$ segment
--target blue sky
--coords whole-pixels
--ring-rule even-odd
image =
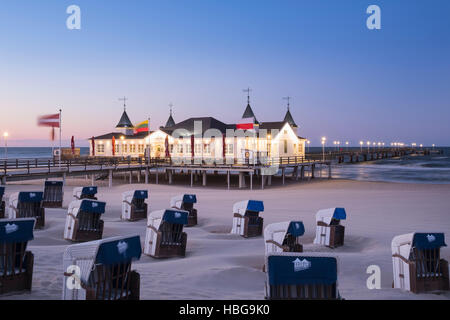
[[[0,104],[1,108],[0,131],[9,131],[11,143],[18,145],[48,145],[49,129],[36,127],[36,116],[56,112],[61,105],[63,110],[63,138],[68,139],[74,134],[78,143],[91,136],[113,131],[122,111],[120,96],[128,96],[128,116],[136,123],[150,117],[152,129],[166,122],[170,102],[174,103],[174,119],[179,121],[192,116],[212,116],[226,122],[235,122],[242,114],[247,100],[242,90],[250,85],[252,105],[258,119],[264,121],[282,120],[286,110],[284,96],[292,96],[291,111],[300,128],[299,133],[318,145],[321,136],[327,136],[329,140],[351,141],[356,145],[359,140],[416,142],[427,144],[450,145],[450,89],[450,0],[418,1],[394,0],[301,1],[226,0],[163,0],[157,1],[127,0],[40,0],[4,0],[0,8]],[[372,4],[381,6],[382,29],[373,31],[366,28],[366,8]],[[71,3],[81,7],[81,30],[67,30],[66,25],[66,9]]]

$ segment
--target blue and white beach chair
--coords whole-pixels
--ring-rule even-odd
[[[35,218],[26,218],[22,219],[4,219],[0,220],[0,294],[16,291],[30,291],[32,287],[32,281],[34,257],[31,251],[27,251],[27,243],[33,239],[33,231],[35,223]]]
[[[9,219],[24,218],[36,218],[35,229],[43,228],[45,224],[45,210],[42,206],[43,192],[17,192],[12,194],[9,198],[9,206],[8,215]]]
[[[393,272],[394,276],[393,287],[417,293],[433,291],[444,291],[449,290],[449,273],[448,262],[440,257],[440,248],[446,246],[445,241],[445,237],[443,233],[410,233],[397,236],[393,238],[392,243]]]
[[[63,181],[50,181],[46,180],[44,184],[44,189],[43,202],[42,206],[45,208],[61,208],[63,203],[63,198],[64,194],[63,187]]]
[[[338,288],[338,258],[309,253],[271,253],[266,258],[266,264],[267,268],[266,277],[266,299],[272,299],[340,299]]]
[[[139,274],[131,269],[132,261],[140,259],[142,248],[141,250],[140,236],[123,236],[115,237],[68,246],[64,252],[63,261],[64,274],[63,285],[63,300],[139,300],[140,294],[140,278]]]
[[[244,237],[254,237],[262,235],[263,227],[263,218],[259,217],[259,213],[264,211],[264,206],[263,201],[251,200],[246,200],[235,203],[233,207],[233,224],[231,233],[240,235]]]
[[[175,209],[167,209],[151,212],[148,217],[146,236],[144,250],[144,254],[157,258],[165,258],[177,256],[183,257],[185,256],[187,240],[187,234],[183,231],[183,227],[187,224],[189,212]]]
[[[102,202],[85,199],[82,200],[72,201],[69,205],[64,232],[64,239],[72,241],[91,241],[101,239],[103,234],[104,222],[101,218],[101,215],[105,213],[106,202]]]
[[[197,225],[198,221],[197,214],[197,209],[194,208],[194,204],[197,203],[197,196],[194,194],[184,194],[182,195],[178,195],[171,198],[170,205],[173,209],[174,208],[181,210],[189,211],[188,222],[186,226],[187,227],[189,227]]]
[[[300,241],[300,237],[305,233],[305,229],[302,221],[287,221],[285,222],[274,223],[267,226],[264,230],[265,250],[265,254],[280,252],[303,252],[303,247]]]
[[[148,190],[134,190],[132,191],[127,191],[122,194],[122,210],[121,219],[130,221],[134,221],[142,219],[147,219],[148,208],[148,204],[145,202],[148,197]]]
[[[345,227],[340,224],[340,221],[346,219],[346,212],[344,208],[331,208],[318,211],[316,215],[316,236],[314,242],[316,244],[321,244],[327,246],[331,248],[335,248],[344,244]]]

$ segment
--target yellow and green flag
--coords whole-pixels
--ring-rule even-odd
[[[136,133],[143,132],[148,132],[149,130],[149,120],[146,120],[142,122],[137,124],[135,127],[135,131]]]

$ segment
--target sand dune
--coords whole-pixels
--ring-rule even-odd
[[[450,293],[440,295],[430,294],[413,294],[390,288],[393,281],[390,242],[395,235],[414,231],[427,231],[444,232],[450,237],[449,186],[361,182],[331,180],[272,188],[264,190],[232,190],[197,188],[161,185],[125,184],[109,188],[101,186],[98,193],[99,200],[107,202],[104,237],[119,235],[139,234],[144,240],[146,221],[124,222],[120,220],[121,193],[127,190],[149,188],[150,211],[167,208],[172,195],[188,192],[198,194],[199,226],[185,229],[188,235],[187,257],[158,260],[143,255],[140,261],[134,263],[134,267],[141,275],[141,299],[263,299],[265,276],[261,269],[264,262],[264,245],[262,237],[246,239],[230,234],[233,202],[249,199],[264,200],[265,208],[263,215],[265,224],[293,219],[303,220],[306,230],[303,241],[305,251],[329,252],[338,256],[340,264],[339,284],[341,295],[347,299],[450,299]],[[62,256],[68,241],[62,240],[66,209],[47,209],[46,214],[46,227],[35,232],[35,239],[28,244],[35,256],[35,264],[32,293],[3,295],[0,299],[61,299],[63,277]],[[312,244],[315,231],[314,215],[318,209],[338,206],[346,207],[347,212],[345,246],[333,250]],[[382,290],[369,290],[366,286],[366,268],[373,264],[380,265],[382,272]],[[31,191],[41,189],[41,183],[7,185],[6,195],[18,190]],[[65,187],[64,208],[70,201],[74,182]],[[443,248],[442,257],[450,261],[450,248]],[[88,184],[88,181],[80,180],[78,184]]]

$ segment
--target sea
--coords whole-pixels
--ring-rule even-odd
[[[450,147],[436,147],[436,149],[443,150],[443,154],[434,154],[426,156],[409,156],[399,159],[387,159],[355,164],[335,164],[333,167],[333,178],[363,181],[375,181],[388,182],[411,183],[438,184],[450,184]],[[49,158],[52,152],[52,148],[48,147],[8,147],[7,151],[8,155],[8,159],[20,159]],[[312,147],[305,152],[317,153],[321,153],[322,148]],[[80,150],[81,155],[89,155],[89,147],[81,147]],[[0,148],[0,161],[5,158],[5,152],[4,148]],[[329,152],[334,150],[334,148],[326,148],[324,152]],[[357,148],[349,148],[356,150]],[[341,148],[345,151],[347,149]]]

